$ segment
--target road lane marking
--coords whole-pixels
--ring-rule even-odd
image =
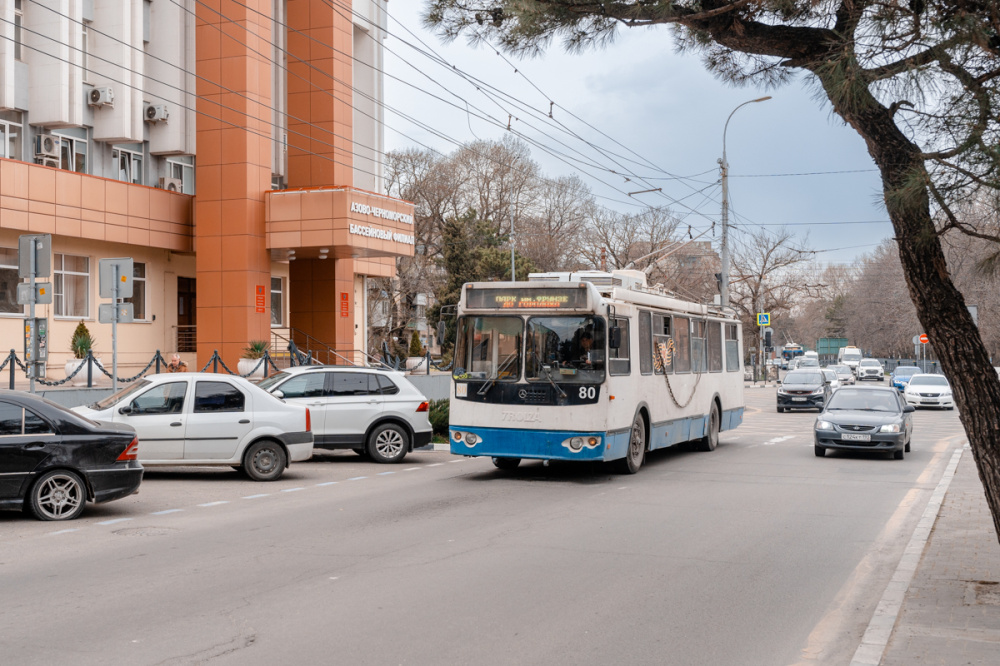
[[[163,510],[151,513],[150,515],[164,515],[173,513],[182,512],[184,509],[166,509],[168,510]]]
[[[361,476],[357,477],[349,478],[348,481],[356,481],[365,479],[369,478],[366,476]]]
[[[78,531],[81,529],[79,528],[69,528],[67,529],[60,530],[53,532],[51,532],[50,535],[56,535],[69,533],[73,532]]]
[[[405,469],[402,471],[414,471],[422,469],[419,467],[412,467],[410,468]]]
[[[246,500],[253,499],[270,496],[270,493],[263,493],[261,494],[256,494],[248,496],[244,496],[242,499]]]
[[[209,507],[221,505],[230,503],[227,501],[213,501],[215,502],[210,502],[196,505],[202,507]]]
[[[459,459],[455,460],[447,461],[450,463],[458,463],[465,462],[465,459]]]
[[[337,481],[331,481],[329,482],[317,483],[316,486],[321,487],[327,486],[334,485],[338,483]]]
[[[435,463],[427,465],[427,467],[432,467],[441,466],[445,463]]]
[[[878,666],[881,662],[886,647],[890,639],[904,599],[922,556],[924,549],[932,531],[945,496],[967,445],[954,451],[941,479],[933,492],[901,559],[877,607],[851,662],[851,666]]]
[[[102,525],[110,525],[114,524],[133,520],[133,518],[116,518],[118,519],[113,519],[99,522],[95,524]]]
[[[303,487],[293,487],[295,488],[282,489],[281,492],[286,492],[284,493],[300,491],[306,489]]]

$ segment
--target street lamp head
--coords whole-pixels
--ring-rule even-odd
[[[772,96],[766,96],[753,100],[751,101],[753,102],[761,102],[766,101],[772,99]]]

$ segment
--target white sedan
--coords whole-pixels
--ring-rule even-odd
[[[224,465],[242,468],[252,480],[273,481],[280,477],[290,462],[306,460],[312,456],[314,440],[309,409],[298,405],[287,404],[242,378],[224,375],[195,373],[176,373],[151,376],[89,407],[77,407],[74,411],[91,419],[128,424],[136,429],[139,439],[138,458],[144,467],[188,465]]]
[[[938,374],[916,374],[911,376],[904,392],[904,398],[907,404],[922,407],[934,407],[954,409],[954,400],[951,387],[944,375]]]

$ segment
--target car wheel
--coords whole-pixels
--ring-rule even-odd
[[[616,467],[618,472],[624,474],[635,474],[643,464],[645,452],[645,422],[644,418],[641,414],[637,414],[633,422],[630,433],[630,438],[625,458],[616,461]]]
[[[814,453],[816,457],[825,457],[826,448],[818,445],[814,445]]]
[[[83,480],[76,473],[65,470],[55,470],[43,474],[31,488],[29,498],[30,513],[37,519],[47,521],[73,520],[83,512],[87,497],[87,492]]]
[[[909,453],[911,449],[910,442],[911,441],[907,441],[904,447],[904,451],[907,453]]]
[[[903,460],[904,458],[904,451],[901,449],[893,452],[893,458],[896,460]]]
[[[370,457],[376,462],[386,464],[400,462],[405,456],[408,450],[409,440],[408,434],[402,427],[392,423],[388,423],[376,428],[369,437],[367,450]]]
[[[244,454],[243,463],[243,470],[253,481],[274,481],[281,477],[287,465],[287,457],[284,450],[278,443],[271,440],[261,440],[251,445]]]
[[[709,417],[708,430],[707,434],[699,441],[699,450],[704,451],[714,451],[718,446],[721,418],[718,410],[718,406],[713,402]]]
[[[494,466],[498,469],[508,471],[516,469],[521,462],[521,458],[514,458],[494,457],[492,460]]]

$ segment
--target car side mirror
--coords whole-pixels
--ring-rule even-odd
[[[278,389],[275,389],[270,393],[274,396],[279,399],[283,399],[284,395],[282,391]]]
[[[609,329],[609,347],[616,350],[621,347],[621,328],[616,326]]]
[[[127,405],[120,408],[118,409],[119,413],[125,415],[132,414],[134,410],[133,409],[132,405]]]
[[[915,406],[911,405],[906,405],[904,408],[904,413],[910,413],[915,412]]]

